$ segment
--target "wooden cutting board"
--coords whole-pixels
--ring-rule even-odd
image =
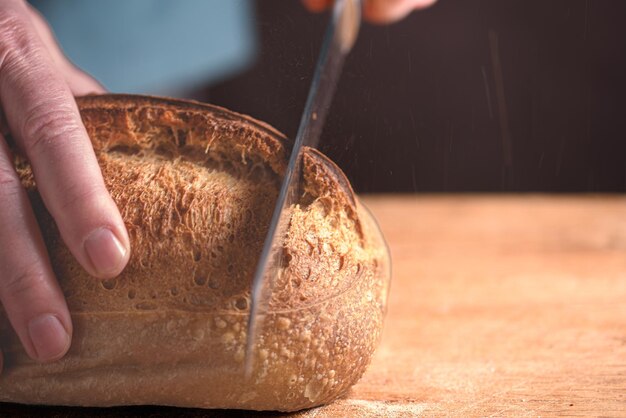
[[[366,375],[347,398],[321,408],[292,415],[313,418],[338,417],[487,416],[626,416],[626,197],[606,196],[563,197],[533,196],[466,196],[370,196],[364,200],[377,216],[391,248],[394,272],[387,320],[382,342]],[[104,409],[39,408],[0,404],[0,415],[74,417],[89,415],[104,417],[132,416],[251,416],[245,412],[218,412],[152,407]],[[254,414],[275,417],[280,414]]]

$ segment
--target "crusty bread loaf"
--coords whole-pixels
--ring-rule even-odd
[[[89,276],[72,257],[38,197],[29,166],[21,161],[17,168],[34,204],[55,271],[70,307],[75,328],[70,352],[59,362],[41,365],[29,359],[0,313],[6,367],[0,378],[0,401],[43,404],[97,406],[157,404],[189,407],[294,410],[325,404],[342,395],[359,379],[369,362],[381,332],[389,281],[389,260],[384,242],[370,215],[363,209],[340,169],[318,151],[305,150],[300,203],[294,207],[284,249],[286,257],[278,278],[250,379],[244,378],[243,365],[251,279],[269,222],[282,171],[286,168],[289,145],[282,135],[269,126],[218,107],[182,101],[123,95],[107,95],[78,98],[81,114],[96,151],[108,188],[119,207],[131,237],[132,253],[129,264],[118,278],[101,282]]]

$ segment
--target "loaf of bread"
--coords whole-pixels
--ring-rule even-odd
[[[294,207],[284,246],[284,256],[262,333],[255,349],[253,376],[246,378],[243,367],[251,280],[267,230],[282,173],[286,167],[290,142],[272,127],[218,107],[191,102],[126,95],[107,95],[78,98],[81,114],[97,154],[108,189],[118,205],[130,234],[132,256],[124,272],[113,280],[99,281],[88,275],[73,258],[41,202],[28,163],[17,161],[16,166],[35,208],[56,274],[68,301],[75,329],[69,353],[59,362],[41,365],[28,358],[1,312],[0,319],[5,368],[0,378],[0,401],[33,404],[96,406],[151,404],[190,407],[271,410],[297,410],[327,403],[345,394],[362,375],[380,338],[390,277],[388,251],[371,216],[359,202],[339,167],[313,148],[304,152],[299,202]]]

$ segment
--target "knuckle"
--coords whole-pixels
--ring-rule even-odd
[[[21,190],[22,186],[13,167],[3,161],[0,164],[0,197],[2,199],[17,195]]]
[[[71,135],[80,134],[81,123],[73,99],[62,78],[55,68],[50,67],[42,52],[43,47],[28,17],[16,7],[0,7],[0,89],[9,86],[17,87],[21,95],[28,104],[20,113],[18,129],[16,135],[23,143],[26,152],[43,150],[47,152],[56,150],[65,141],[58,141]]]
[[[46,283],[46,277],[41,271],[37,270],[33,267],[26,267],[7,277],[1,284],[3,298],[10,298],[16,300],[29,298],[29,295],[35,294],[41,287],[45,287]]]
[[[0,38],[4,44],[11,40],[20,39],[25,35],[25,29],[27,25],[27,22],[23,14],[22,14],[17,11],[10,8],[2,8],[0,11]]]
[[[62,104],[58,102],[49,103],[48,101],[43,101],[32,107],[27,113],[24,119],[21,131],[21,135],[27,154],[36,153],[49,154],[59,151],[67,142],[66,140],[80,134],[80,128],[70,115],[69,110]]]
[[[27,67],[26,63],[28,56],[32,54],[34,49],[36,49],[36,43],[28,22],[23,15],[16,11],[3,9],[0,13],[0,74],[4,75],[15,72],[16,69],[21,69],[25,71]]]

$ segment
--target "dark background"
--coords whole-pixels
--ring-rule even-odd
[[[321,149],[342,167],[359,192],[398,191],[470,191],[623,192],[626,188],[626,1],[619,0],[442,0],[433,7],[390,26],[364,25],[357,43],[345,66],[322,139]],[[253,69],[208,91],[207,100],[267,121],[291,137],[295,135],[328,15],[311,15],[296,0],[257,0],[257,7],[261,52]]]

